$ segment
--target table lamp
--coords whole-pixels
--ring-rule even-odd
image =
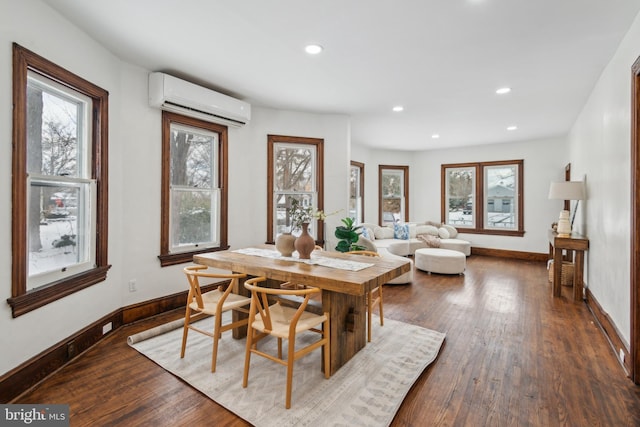
[[[549,191],[549,199],[568,200],[577,200],[575,207],[570,223],[569,220],[569,211],[565,210],[561,211],[557,230],[558,234],[571,234],[573,224],[577,210],[579,201],[586,198],[584,181],[564,181],[562,182],[552,182]]]

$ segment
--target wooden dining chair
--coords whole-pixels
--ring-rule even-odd
[[[379,311],[380,325],[384,326],[383,311],[383,292],[382,285],[380,285],[367,292],[367,336],[368,342],[371,342],[372,336],[372,313],[375,306],[378,305]],[[355,254],[363,256],[378,257],[382,256],[378,253],[373,251],[363,250],[348,251],[347,254]]]
[[[190,329],[213,338],[213,345],[211,371],[215,373],[218,347],[218,342],[223,332],[248,324],[248,318],[222,325],[222,313],[231,310],[236,310],[248,313],[246,306],[250,304],[251,299],[232,292],[233,288],[238,289],[238,279],[245,278],[247,274],[239,273],[226,274],[210,271],[206,271],[208,266],[198,265],[183,268],[189,283],[189,291],[187,299],[181,351],[180,357],[184,358],[188,334]],[[223,281],[213,290],[203,294],[201,291],[200,278],[213,279],[230,279],[230,283]],[[214,325],[213,332],[207,331],[195,326],[191,323],[205,316],[214,316]]]
[[[321,315],[311,313],[305,310],[311,295],[320,291],[318,288],[308,287],[300,289],[289,289],[261,287],[257,284],[266,281],[265,277],[258,277],[246,281],[244,286],[251,292],[251,302],[249,314],[244,372],[242,387],[247,388],[251,354],[256,354],[287,367],[285,406],[288,410],[291,406],[292,383],[294,362],[319,347],[323,347],[323,366],[325,378],[329,378],[330,368],[330,354],[329,349],[330,326],[329,314],[326,312]],[[257,345],[260,340],[269,336],[277,337],[277,356],[258,349]],[[305,297],[298,308],[294,308],[282,305],[277,299],[273,303],[273,297],[290,295]],[[301,348],[296,349],[296,336],[304,332],[312,332],[320,335],[319,339]],[[282,345],[283,338],[288,341],[286,358],[283,358]]]

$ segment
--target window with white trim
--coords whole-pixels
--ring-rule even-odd
[[[228,248],[226,240],[226,175],[226,151],[227,127],[164,111],[163,116],[163,164],[161,253],[159,257],[163,266],[191,261],[193,254]]]
[[[502,161],[442,165],[442,220],[457,227],[461,231],[471,233],[494,234],[523,236],[524,232],[523,205],[524,201],[523,188],[523,160]]]
[[[323,139],[272,135],[268,135],[268,186],[271,190],[268,200],[268,219],[267,242],[273,242],[278,234],[289,232],[298,234],[301,230],[291,230],[291,224],[288,214],[292,199],[296,199],[304,207],[311,207],[314,211],[323,209]],[[317,243],[323,244],[324,222],[314,220],[309,226],[309,233],[315,238]]]
[[[379,224],[384,225],[388,225],[397,222],[404,222],[408,221],[409,207],[409,166],[379,165]]]
[[[109,267],[107,262],[108,170],[107,154],[108,114],[108,92],[18,45],[13,45],[14,58],[13,95],[14,106],[13,153],[12,296],[9,300],[14,317],[18,316],[84,288],[104,280]]]
[[[364,221],[364,163],[354,161],[350,161],[350,188],[349,211],[349,215],[357,225]]]

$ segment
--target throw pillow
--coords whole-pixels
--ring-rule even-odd
[[[413,223],[410,223],[406,225],[408,225],[409,233],[409,237],[412,238],[416,238],[417,234],[417,224]]]
[[[450,235],[447,229],[443,227],[442,227],[438,229],[438,236],[442,239],[447,239],[451,236]]]
[[[408,240],[409,238],[409,228],[408,224],[402,224],[394,223],[394,238],[397,239],[404,240]]]
[[[390,239],[394,238],[394,229],[390,227],[383,227],[377,226],[374,230],[374,234],[376,239]]]
[[[438,228],[434,226],[430,225],[426,225],[428,226],[425,226],[425,231],[422,233],[420,234],[428,234],[436,236],[438,236]]]
[[[371,240],[375,239],[375,237],[372,232],[370,235],[369,229],[365,227],[366,228],[362,228],[361,236],[365,238]]]
[[[458,233],[456,228],[450,225],[444,224],[441,226],[446,229],[449,233],[449,238],[456,238],[456,237]]]

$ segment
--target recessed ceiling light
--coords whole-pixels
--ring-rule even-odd
[[[394,112],[400,112],[404,110],[404,107],[400,105],[396,106],[394,106],[393,109]]]
[[[510,92],[511,92],[511,88],[507,87],[503,87],[496,90],[496,94],[506,94]]]
[[[323,47],[319,45],[315,44],[310,44],[305,47],[305,51],[309,54],[314,55],[318,54],[323,51]]]
[[[518,127],[514,125],[507,127],[507,130],[511,131],[519,129],[518,128]]]
[[[430,137],[433,139],[437,139],[440,138],[440,135],[438,134],[434,134]]]

